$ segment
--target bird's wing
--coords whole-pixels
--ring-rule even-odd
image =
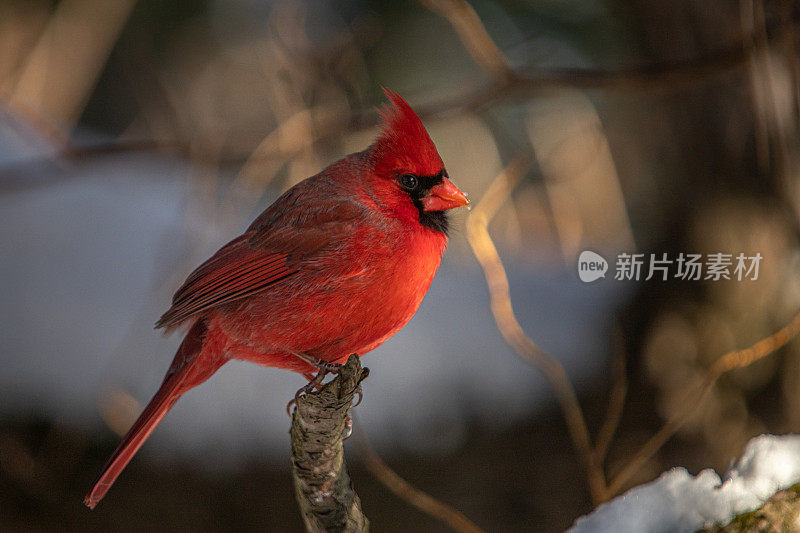
[[[336,247],[338,242],[353,232],[353,226],[361,211],[359,204],[329,197],[320,201],[296,202],[303,191],[290,190],[262,214],[246,233],[227,244],[192,273],[174,295],[171,308],[156,322],[156,327],[173,328],[191,316],[211,308],[261,292],[307,267],[321,251]]]
[[[250,236],[246,233],[226,245],[193,272],[175,294],[170,309],[156,322],[156,327],[174,327],[190,316],[216,306],[254,294],[297,272],[296,268],[287,266],[287,254],[253,247],[247,242]]]

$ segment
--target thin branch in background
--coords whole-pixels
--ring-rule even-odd
[[[156,142],[167,139],[186,138],[188,133],[184,123],[186,118],[181,116],[177,99],[170,91],[164,78],[152,65],[155,54],[149,46],[137,43],[126,46],[122,55],[122,73],[132,92],[142,124]],[[127,129],[132,129],[135,121]]]
[[[618,428],[622,417],[627,390],[626,361],[626,347],[623,335],[618,326],[614,328],[614,344],[611,370],[613,383],[609,397],[606,415],[596,437],[594,448],[595,459],[601,466],[607,455],[609,447]]]
[[[456,31],[464,46],[477,64],[494,78],[501,81],[507,81],[515,77],[514,71],[511,67],[506,57],[487,32],[484,25],[472,6],[464,0],[420,0],[423,5],[447,19]]]
[[[793,20],[795,6],[797,5],[796,0],[781,0],[781,13],[782,41],[783,51],[791,76],[792,98],[794,104],[793,117],[795,121],[800,120],[800,60],[797,49],[796,30]]]
[[[23,67],[10,99],[11,108],[36,109],[38,115],[47,117],[67,131],[75,124],[135,4],[136,0],[112,0],[101,2],[90,0],[63,0],[58,4],[45,29]]]
[[[603,461],[624,403],[624,382],[619,379],[620,372],[624,376],[624,367],[616,369],[617,379],[609,405],[609,413],[598,438],[598,444],[593,449],[584,417],[573,388],[561,364],[541,349],[524,333],[514,313],[510,298],[508,279],[502,262],[487,229],[488,223],[529,167],[531,161],[521,156],[512,161],[495,179],[468,219],[467,224],[467,235],[469,243],[484,272],[489,290],[491,310],[501,334],[517,355],[531,362],[541,370],[555,390],[575,451],[585,466],[590,492],[595,503],[601,503],[618,494],[625,484],[695,413],[722,374],[734,369],[747,366],[781,348],[800,332],[800,312],[784,328],[748,348],[723,355],[710,369],[695,398],[685,403],[685,408],[670,420],[640,448],[618,474],[607,485],[603,469]]]
[[[797,313],[788,324],[778,331],[770,336],[745,349],[730,352],[720,357],[711,367],[698,391],[693,399],[684,403],[685,408],[671,419],[636,452],[626,465],[610,482],[608,486],[609,494],[614,495],[618,493],[629,479],[686,423],[697,410],[722,375],[732,370],[745,367],[773,353],[785,345],[800,333],[800,313]]]
[[[763,339],[750,347],[740,350],[730,352],[720,357],[710,368],[709,375],[715,379],[723,374],[735,369],[746,367],[759,360],[773,353],[788,343],[800,333],[800,313],[797,313],[788,324],[778,331],[770,336]]]
[[[762,145],[766,144],[767,154],[774,167],[773,173],[777,182],[792,206],[797,210],[794,178],[797,168],[797,128],[795,111],[797,107],[797,98],[785,100],[778,96],[782,92],[794,96],[796,84],[795,77],[797,66],[792,63],[795,58],[793,42],[787,46],[787,36],[793,40],[794,30],[794,22],[791,17],[782,16],[780,31],[775,32],[778,36],[771,39],[767,27],[767,22],[763,0],[740,0],[740,13],[743,27],[752,32],[752,45],[749,51],[752,81],[756,98],[754,103],[759,120],[756,139],[759,147],[759,164],[764,157],[761,153],[765,149]],[[772,41],[778,41],[775,45],[783,45],[783,57],[779,58],[776,50],[781,50],[781,46],[772,47]],[[769,137],[761,141],[760,137]]]
[[[575,392],[561,364],[538,347],[524,332],[516,318],[511,304],[507,275],[487,228],[489,222],[528,167],[518,157],[498,175],[468,219],[467,232],[469,243],[484,272],[490,292],[491,309],[500,332],[518,355],[534,363],[546,376],[556,392],[576,452],[584,463],[593,500],[597,503],[604,501],[616,494],[624,484],[694,413],[721,374],[731,369],[747,365],[773,352],[796,335],[800,329],[800,314],[785,328],[750,348],[723,356],[711,370],[695,401],[686,403],[686,410],[671,420],[644,445],[625,468],[607,486],[602,465],[612,438],[621,418],[626,388],[624,358],[618,355],[614,364],[616,377],[609,401],[609,408],[594,449]],[[761,50],[768,55],[770,38],[765,29],[762,0],[753,0],[760,7],[761,25],[746,28],[741,48],[729,50],[710,63],[686,62],[678,68],[659,71],[637,71],[627,74],[608,76],[577,72],[564,76],[563,85],[580,88],[602,88],[637,87],[653,83],[665,86],[699,79],[711,72],[724,72],[749,61]],[[457,15],[458,9],[465,10],[463,0],[422,0],[449,19],[476,62],[489,72],[498,72],[500,63],[486,62],[486,57],[504,57],[479,20],[471,20],[472,31],[464,30],[465,24]],[[498,98],[498,94],[509,95],[513,90],[542,89],[557,78],[551,75],[549,80],[513,73],[497,83],[490,98]],[[469,8],[470,18],[478,16]]]
[[[36,136],[35,142],[45,141],[50,149],[65,157],[72,157],[78,149],[72,142],[68,134],[63,131],[50,121],[46,119],[30,106],[23,102],[17,102],[13,107],[7,102],[0,102],[0,114],[6,117],[14,128],[23,135]]]
[[[762,107],[768,136],[770,137],[770,155],[774,156],[775,164],[774,173],[784,189],[788,191],[788,166],[786,162],[786,148],[779,123],[779,113],[774,91],[774,76],[776,72],[772,56],[767,28],[766,16],[762,0],[750,0],[754,47],[751,53],[754,58],[755,64],[759,66],[758,79],[761,85],[761,91],[763,99],[760,103]]]
[[[763,177],[770,176],[770,149],[768,125],[768,119],[765,115],[764,108],[759,98],[764,88],[759,86],[759,81],[763,75],[759,70],[759,60],[756,52],[757,48],[754,26],[754,0],[740,0],[739,4],[743,46],[748,56],[748,67],[752,97],[752,107],[754,122],[754,131],[756,160],[759,174]]]
[[[752,39],[744,39],[742,43],[737,43],[714,54],[682,61],[656,63],[643,67],[625,70],[609,71],[581,69],[535,70],[517,67],[511,80],[499,81],[495,79],[487,86],[470,89],[462,94],[417,107],[418,115],[425,119],[469,113],[497,102],[532,96],[541,92],[567,87],[589,90],[598,89],[632,91],[671,90],[699,83],[748,66],[753,47]],[[69,151],[62,151],[59,156],[70,159],[78,159],[123,153],[157,150],[185,157],[190,153],[190,143],[182,139],[161,140],[135,139],[77,147]],[[375,126],[378,117],[372,108],[353,110],[349,120],[336,121],[317,128],[317,142],[326,142],[341,137],[344,133],[361,131]],[[285,160],[296,156],[300,151],[296,148],[277,147],[251,158],[252,151],[228,150],[209,164],[240,165],[246,161]],[[0,184],[0,189],[12,189],[20,187],[14,182],[23,179],[8,175],[23,166],[38,162],[43,158],[36,158],[4,165],[0,170],[4,179]],[[793,30],[797,22],[791,19],[785,31]],[[471,41],[472,45],[487,41],[482,38]],[[195,159],[195,163],[205,162],[201,157]],[[778,37],[766,36],[769,42]],[[490,39],[484,29],[481,34]],[[30,121],[36,130],[36,121]],[[492,41],[492,47],[499,49]]]
[[[599,503],[605,500],[605,481],[603,471],[596,462],[587,426],[574,389],[561,363],[536,345],[525,333],[517,319],[512,306],[507,275],[502,262],[487,229],[488,223],[502,204],[508,197],[511,190],[530,168],[532,162],[528,156],[518,156],[495,178],[467,220],[467,239],[483,270],[489,290],[491,310],[498,328],[506,341],[519,356],[534,364],[547,378],[556,393],[575,450],[585,467],[593,502]]]
[[[353,417],[353,434],[359,448],[360,456],[366,466],[373,476],[395,495],[426,514],[438,520],[461,533],[481,533],[485,532],[459,511],[411,485],[383,461],[370,444],[363,430]]]

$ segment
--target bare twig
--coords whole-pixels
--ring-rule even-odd
[[[506,57],[487,32],[484,25],[472,6],[464,0],[420,0],[422,4],[446,18],[458,34],[464,46],[478,65],[495,78],[502,81],[511,80],[514,76],[514,72]]]
[[[517,320],[511,303],[507,275],[487,228],[489,222],[529,166],[518,157],[496,177],[468,220],[467,235],[470,245],[484,272],[490,292],[492,312],[501,334],[518,355],[532,362],[544,373],[556,392],[576,453],[584,462],[591,494],[596,503],[604,501],[618,492],[623,485],[692,415],[721,375],[731,369],[746,366],[778,349],[796,335],[800,329],[800,314],[786,327],[750,348],[724,355],[710,370],[694,401],[685,403],[686,409],[663,426],[639,451],[610,484],[606,485],[603,463],[611,440],[621,418],[626,388],[624,360],[618,352],[615,364],[615,384],[610,395],[608,412],[593,449],[584,417],[573,388],[561,364],[541,349],[527,336]],[[513,71],[509,75],[498,74],[495,86],[484,94],[485,102],[476,97],[471,104],[475,108],[502,95],[561,86],[584,88],[639,88],[651,86],[668,87],[687,82],[694,82],[706,76],[738,68],[752,57],[761,48],[769,50],[770,38],[761,24],[760,28],[746,28],[742,46],[727,50],[710,61],[693,61],[655,70],[636,70],[625,73],[572,72],[561,80],[551,72],[544,78]],[[422,0],[425,4],[444,15],[451,22],[475,61],[489,72],[500,72],[502,66],[508,63],[479,20],[471,20],[469,27],[465,20],[478,15],[462,0]],[[791,19],[783,33],[791,32],[795,26]]]
[[[685,409],[671,419],[654,434],[634,455],[621,470],[609,483],[607,488],[608,498],[612,497],[619,493],[625,484],[694,414],[696,410],[704,401],[707,395],[712,389],[716,379],[706,378],[697,393],[689,400],[684,403]]]
[[[791,88],[793,99],[793,114],[796,121],[800,116],[800,63],[798,55],[796,36],[796,28],[793,22],[793,13],[796,5],[796,0],[782,0],[781,8],[782,45],[786,63],[790,71],[791,81]]]
[[[720,357],[711,367],[698,391],[693,399],[684,403],[684,409],[670,420],[637,451],[627,464],[610,482],[608,486],[608,492],[610,496],[617,494],[632,475],[636,472],[688,421],[705,399],[720,376],[732,370],[745,367],[773,353],[786,344],[800,333],[800,311],[786,326],[770,336],[745,349],[730,352]]]
[[[759,173],[766,178],[770,172],[770,141],[765,108],[761,101],[764,90],[762,80],[764,73],[760,71],[760,62],[757,54],[758,48],[754,25],[754,0],[739,0],[743,47],[748,57],[748,66],[750,85],[753,101],[752,109],[754,117],[754,133],[756,149],[756,160]]]
[[[300,397],[292,418],[291,435],[292,469],[296,498],[308,532],[336,531],[347,532],[368,532],[368,521],[362,512],[360,500],[354,491],[346,467],[343,451],[343,433],[345,429],[347,416],[355,393],[360,383],[368,374],[368,369],[362,369],[357,355],[351,355],[336,379],[325,385],[321,391]]]
[[[463,533],[483,533],[482,529],[469,520],[464,514],[459,511],[411,485],[384,462],[371,446],[362,428],[356,426],[354,420],[354,436],[360,449],[360,455],[366,466],[375,477],[394,494],[421,511],[449,526],[454,530]]]
[[[784,328],[748,348],[723,355],[709,370],[705,380],[693,399],[685,403],[685,409],[676,415],[645,443],[610,483],[606,484],[603,465],[608,446],[621,416],[625,387],[623,362],[615,363],[616,382],[612,392],[606,421],[600,431],[596,446],[592,446],[585,420],[574,390],[561,364],[541,349],[525,334],[515,316],[511,302],[507,276],[501,260],[487,229],[488,223],[526,171],[531,161],[520,157],[512,161],[495,179],[468,219],[467,236],[474,254],[482,266],[490,293],[491,309],[499,330],[507,342],[519,356],[534,363],[546,376],[556,392],[576,452],[585,465],[590,491],[595,502],[602,502],[618,493],[624,485],[694,414],[721,375],[731,370],[744,367],[774,352],[800,333],[800,312]]]
[[[544,91],[567,87],[575,88],[632,91],[674,89],[698,83],[748,66],[754,44],[751,38],[715,54],[683,61],[661,63],[625,70],[609,71],[582,69],[535,70],[523,68],[515,69],[512,78],[500,81],[495,78],[489,85],[472,89],[459,95],[416,108],[422,119],[456,115],[480,109],[497,101],[528,97]],[[180,139],[154,140],[140,139],[128,141],[116,140],[110,143],[100,143],[84,147],[73,147],[59,155],[72,159],[83,159],[96,156],[152,150],[163,150],[187,157],[191,143]],[[349,120],[335,123],[317,129],[315,142],[326,142],[338,138],[345,132],[359,131],[375,126],[378,116],[370,109],[354,110]],[[240,165],[246,161],[284,160],[297,156],[302,147],[276,147],[252,157],[252,150],[230,151],[220,155],[219,163],[223,165]],[[0,167],[4,180],[8,180],[8,175],[23,166],[38,162],[40,158]],[[0,190],[19,187],[11,176],[11,186],[0,181]],[[791,21],[785,31],[793,30],[797,22]],[[771,42],[779,37],[771,35],[766,38]],[[48,139],[47,131],[41,135]]]
[[[612,364],[612,375],[613,383],[608,402],[608,406],[605,418],[597,434],[594,449],[595,459],[600,466],[605,459],[611,442],[621,420],[627,390],[626,359],[625,345],[622,333],[617,329],[614,334],[615,339],[614,354]]]
[[[576,452],[584,463],[593,500],[599,502],[604,501],[605,493],[604,473],[595,460],[586,423],[575,392],[563,367],[558,360],[542,350],[527,336],[517,320],[511,302],[507,275],[502,262],[487,229],[488,223],[507,197],[510,191],[530,167],[530,159],[520,156],[512,161],[495,179],[467,220],[467,239],[484,272],[490,293],[491,309],[498,328],[506,341],[518,355],[534,364],[547,378],[555,392],[562,410]]]
[[[71,157],[77,149],[67,134],[45,118],[34,109],[23,102],[17,102],[13,108],[5,102],[0,102],[0,116],[5,116],[11,124],[15,128],[22,134],[35,135],[38,141],[45,141],[51,149],[67,157]]]
[[[709,371],[710,376],[716,379],[723,374],[731,370],[748,366],[774,352],[785,345],[800,333],[800,313],[797,313],[788,324],[770,336],[745,349],[730,352],[720,357],[712,366]]]
[[[136,0],[115,0],[103,2],[88,0],[65,0],[58,3],[43,33],[24,64],[10,99],[11,107],[17,109],[36,109],[40,115],[48,117],[65,130],[69,130],[79,117],[80,113],[104,67],[114,45],[117,41]]]

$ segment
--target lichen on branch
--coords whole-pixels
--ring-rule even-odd
[[[337,377],[318,391],[299,397],[292,417],[291,434],[291,450],[292,472],[296,497],[307,531],[312,532],[334,531],[339,532],[366,532],[369,528],[369,522],[362,512],[360,499],[353,489],[347,470],[343,452],[344,433],[347,425],[347,416],[360,382],[368,376],[368,369],[362,369],[358,355],[351,355]]]

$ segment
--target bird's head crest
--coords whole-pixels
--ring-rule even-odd
[[[377,171],[391,172],[398,171],[410,172],[421,175],[432,175],[441,171],[444,167],[442,160],[426,129],[417,115],[407,102],[398,93],[384,87],[384,92],[391,104],[386,104],[379,111],[383,118],[383,128],[380,135],[372,147]]]

